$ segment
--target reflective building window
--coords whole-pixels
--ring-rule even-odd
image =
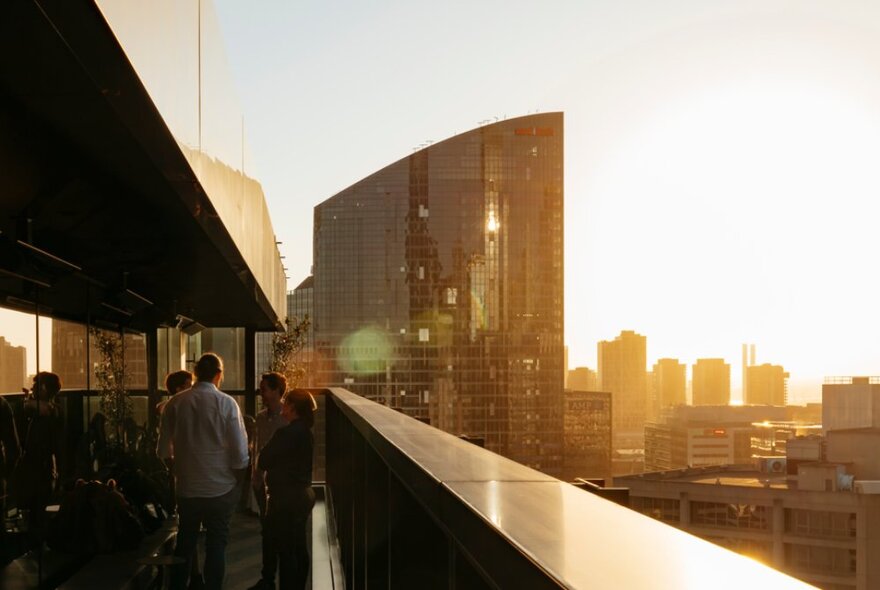
[[[339,385],[452,433],[484,437],[487,448],[556,476],[562,468],[563,312],[563,114],[548,112],[485,126],[423,149],[379,171],[318,205],[315,210],[314,309],[314,347],[322,362],[316,373],[316,385]]]

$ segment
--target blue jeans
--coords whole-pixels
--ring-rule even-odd
[[[177,540],[174,555],[186,559],[186,563],[174,566],[171,581],[171,590],[185,590],[190,571],[192,557],[196,551],[200,526],[204,525],[206,530],[204,572],[205,587],[209,590],[221,590],[225,574],[225,553],[229,532],[229,523],[240,494],[240,488],[237,484],[229,493],[213,498],[177,498],[179,519]]]

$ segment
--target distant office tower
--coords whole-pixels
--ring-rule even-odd
[[[756,364],[756,353],[755,344],[744,344],[742,346],[742,374],[741,397],[743,400],[747,399],[747,368]]]
[[[52,371],[60,377],[63,389],[84,389],[88,386],[95,390],[94,366],[101,360],[94,337],[87,333],[87,327],[83,324],[57,320],[52,320]],[[126,333],[124,340],[125,385],[128,390],[145,390],[147,386],[147,366],[145,337],[141,334]],[[86,346],[87,339],[89,343],[87,355]]]
[[[723,359],[698,359],[693,366],[693,405],[725,405],[730,403],[730,366]]]
[[[596,372],[586,367],[576,367],[568,372],[568,385],[566,389],[577,391],[595,391],[599,389],[597,376]]]
[[[598,367],[600,390],[610,392],[612,396],[612,410],[614,450],[643,448],[644,440],[644,428],[647,417],[646,337],[631,331],[623,331],[614,341],[599,341],[598,346]]]
[[[564,348],[563,374],[563,382],[564,388],[568,388],[569,358],[569,350],[567,345]]]
[[[564,399],[564,463],[561,479],[571,481],[578,477],[591,478],[611,478],[611,395],[605,392],[565,390]]]
[[[14,346],[2,337],[0,337],[0,393],[20,393],[22,388],[29,385],[27,381],[26,350],[24,346]]]
[[[305,372],[302,382],[297,385],[304,387],[313,387],[321,385],[315,381],[315,376],[314,327],[314,276],[307,276],[293,291],[288,294],[288,316],[301,322],[308,317],[309,322],[302,348],[297,354],[295,359],[299,366],[303,368]]]
[[[880,377],[839,377],[826,379],[822,387],[822,420],[823,428],[826,432],[834,430],[869,428],[880,429]]]
[[[485,438],[486,448],[552,474],[561,472],[562,456],[563,334],[563,114],[549,113],[506,120],[459,135],[416,152],[362,180],[315,207],[314,226],[314,337],[316,353],[323,359],[316,382],[346,388],[450,432]]]
[[[665,412],[662,421],[646,425],[645,458],[645,471],[657,471],[706,465],[718,465],[750,462],[753,456],[784,456],[787,442],[797,436],[820,433],[821,427],[814,422],[802,420],[803,408],[779,406],[759,406],[703,405],[699,406],[678,406]]]
[[[747,396],[744,401],[746,404],[787,405],[787,380],[789,375],[781,366],[766,364],[749,366],[747,370]]]
[[[255,363],[257,378],[263,373],[270,370],[272,362],[272,332],[257,332],[255,336]]]
[[[656,419],[659,415],[663,408],[686,404],[686,391],[687,383],[686,374],[687,366],[676,359],[664,358],[657,361],[652,370],[653,413],[652,418]]]

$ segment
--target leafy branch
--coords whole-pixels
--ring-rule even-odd
[[[132,410],[132,404],[126,390],[124,381],[126,368],[123,358],[123,344],[122,337],[118,334],[92,327],[91,333],[100,357],[94,365],[94,372],[101,395],[100,408],[107,420],[108,432],[108,437],[113,445],[119,446],[123,440],[123,427],[126,416],[131,416]]]
[[[294,316],[285,319],[286,331],[282,333],[275,333],[272,337],[272,357],[270,370],[281,373],[286,377],[289,389],[295,387],[302,381],[306,374],[306,369],[297,362],[296,357],[305,346],[310,325],[310,320],[307,314],[301,320]]]

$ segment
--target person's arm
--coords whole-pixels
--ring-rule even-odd
[[[246,432],[242,416],[238,405],[230,398],[232,410],[226,421],[227,429],[226,436],[226,440],[229,441],[230,463],[231,467],[239,479],[243,479],[249,464],[249,458]]]
[[[157,442],[157,456],[165,461],[166,465],[170,467],[170,461],[173,457],[173,443],[172,441],[174,429],[174,423],[176,412],[173,405],[167,404],[160,417],[159,435]]]
[[[282,427],[275,432],[266,445],[260,455],[258,466],[260,469],[267,470],[286,464],[298,461],[298,456],[305,452],[311,453],[310,433],[304,429],[292,427]]]
[[[260,414],[258,413],[254,420],[253,433],[252,439],[250,442],[250,450],[253,454],[248,456],[252,458],[250,465],[251,471],[251,483],[260,487],[263,485],[264,477],[257,464],[260,452],[260,446],[262,443],[260,436]]]
[[[5,455],[5,460],[6,474],[0,474],[0,477],[10,477],[16,464],[20,456],[20,448],[14,419],[11,407],[5,400],[0,400],[0,438],[0,443],[2,443]]]
[[[51,451],[55,459],[55,466],[54,473],[55,477],[61,477],[63,474],[59,471],[60,467],[64,466],[69,464],[67,457],[70,449],[65,440],[64,435],[65,431],[64,426],[64,420],[60,412],[59,405],[57,402],[53,404],[53,414],[51,414],[51,423],[52,429],[50,433],[51,441],[50,440]]]
[[[289,447],[286,441],[287,429],[283,427],[275,431],[261,451],[258,460],[258,468],[265,471],[274,468],[283,462],[286,452]]]

